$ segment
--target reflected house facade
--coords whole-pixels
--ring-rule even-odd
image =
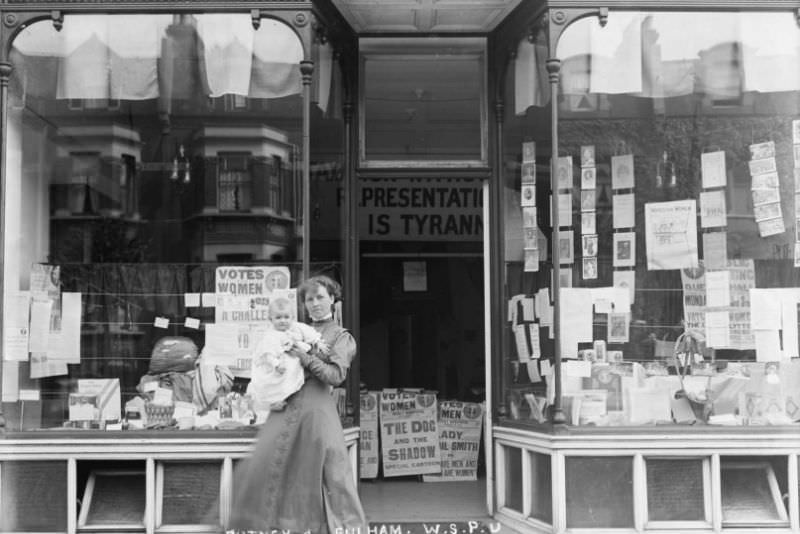
[[[437,4],[440,15],[407,23],[396,6],[365,6],[352,2],[160,2],[6,2],[1,5],[0,105],[2,110],[2,412],[5,425],[0,442],[0,532],[72,532],[110,527],[146,532],[225,531],[236,463],[250,451],[255,431],[243,425],[177,429],[131,427],[125,403],[146,397],[141,378],[152,373],[152,348],[164,337],[182,338],[210,358],[211,346],[238,362],[258,330],[251,324],[225,325],[219,310],[228,305],[257,311],[265,285],[244,300],[219,292],[219,269],[234,266],[270,274],[282,290],[320,272],[341,281],[346,293],[337,315],[358,339],[361,354],[337,394],[352,462],[358,463],[360,382],[370,389],[417,386],[447,398],[486,403],[481,472],[488,515],[521,532],[800,532],[800,348],[797,305],[800,301],[800,31],[793,1],[775,0],[696,3],[611,0],[602,6],[568,1],[477,3],[458,15]],[[87,503],[118,475],[131,478],[127,522],[110,522]],[[91,381],[111,385],[122,413],[85,420],[75,411],[100,394],[78,389]],[[247,371],[226,386],[212,367],[212,404],[219,388],[241,388]],[[466,13],[497,12],[473,28]],[[190,386],[179,400],[196,405],[198,393]],[[180,485],[192,499],[166,499]]]

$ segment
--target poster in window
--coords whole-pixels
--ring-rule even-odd
[[[403,290],[406,292],[422,292],[427,291],[427,266],[425,261],[403,261]]]
[[[727,225],[725,192],[722,190],[717,190],[713,191],[700,192],[701,220],[701,227],[705,228],[710,227],[718,227]]]
[[[581,234],[596,234],[596,211],[587,211],[581,213]]]
[[[636,264],[636,232],[622,232],[614,234],[613,249],[613,267],[634,267]]]
[[[521,206],[526,207],[536,206],[536,198],[535,185],[527,185],[523,184],[521,192]]]
[[[622,194],[614,195],[612,200],[613,204],[612,207],[613,211],[612,220],[614,229],[629,228],[635,227],[635,197],[633,193],[628,194]]]
[[[612,185],[612,189],[629,189],[634,187],[634,158],[632,154],[613,156],[611,159]]]
[[[596,189],[587,190],[581,191],[581,211],[592,211],[596,210]]]
[[[581,190],[591,190],[596,189],[596,167],[586,167],[581,169]]]
[[[574,239],[573,230],[563,231],[559,232],[559,260],[560,264],[572,264],[574,261],[573,249],[574,250]]]
[[[597,257],[598,237],[595,233],[592,235],[582,235],[582,255],[585,257]]]
[[[705,188],[725,187],[727,182],[726,177],[726,164],[724,151],[716,151],[701,154],[701,165],[702,187]]]
[[[630,303],[633,303],[635,295],[635,271],[631,270],[615,270],[613,273],[613,286],[619,288],[626,288],[629,292]]]
[[[572,156],[566,156],[562,157],[559,157],[557,161],[557,167],[558,189],[571,189],[573,182],[573,165]]]
[[[696,199],[682,200],[645,204],[645,227],[647,264],[648,270],[671,270],[697,267],[698,263],[697,228],[697,212]]]
[[[522,174],[521,183],[524,185],[535,185],[536,181],[536,172],[535,163],[531,162],[526,162],[522,164]]]
[[[775,157],[769,157],[771,158],[755,159],[748,162],[749,166],[750,174],[754,176],[765,174],[775,173],[777,170]]]
[[[612,313],[608,315],[608,326],[607,339],[608,343],[627,343],[629,340],[629,313]]]
[[[756,160],[761,159],[775,157],[775,145],[773,141],[768,142],[753,144],[749,145],[752,160]]]
[[[598,274],[597,261],[597,257],[586,257],[582,259],[583,269],[583,280],[592,280],[597,279]]]
[[[585,145],[581,147],[581,167],[595,167],[595,145]]]

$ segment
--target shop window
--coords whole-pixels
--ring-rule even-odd
[[[530,517],[541,521],[548,524],[552,524],[552,477],[551,456],[539,453],[530,453],[531,494],[531,510]]]
[[[363,84],[360,164],[370,167],[391,166],[412,162],[428,166],[455,165],[487,166],[485,85],[486,75],[484,43],[483,39],[449,38],[424,39],[378,38],[361,38],[360,43]]]
[[[159,462],[156,469],[157,500],[156,517],[156,526],[197,524],[220,525],[220,514],[221,462]]]
[[[787,503],[788,499],[787,482],[787,457],[721,457],[720,470],[722,497],[722,519],[724,527],[742,527],[764,525],[788,527]]]
[[[522,450],[514,447],[502,447],[504,459],[502,466],[505,481],[504,486],[504,499],[501,506],[522,514],[522,500],[523,496],[522,479]]]
[[[708,526],[710,522],[710,509],[711,505],[709,477],[710,473],[710,465],[708,459],[646,458],[647,507],[647,520],[650,527],[662,526],[669,529],[671,521],[673,525],[677,523],[686,528],[687,522],[696,522],[700,526]]]
[[[633,463],[631,457],[603,457],[599,458],[567,457],[565,461],[566,471],[567,528],[634,528],[633,507]]]
[[[800,183],[800,124],[797,120],[800,85],[800,33],[791,12],[706,13],[610,11],[607,26],[590,16],[567,26],[553,52],[561,61],[559,93],[551,96],[543,67],[548,53],[544,31],[523,37],[506,84],[507,113],[504,125],[505,265],[509,325],[505,332],[503,388],[508,417],[517,421],[542,422],[553,358],[549,327],[553,298],[560,303],[561,406],[569,424],[608,426],[665,424],[790,424],[800,419],[794,394],[800,346],[797,335],[798,239],[795,195]],[[548,177],[552,149],[547,118],[551,102],[558,107],[558,151],[553,180]],[[538,232],[558,241],[558,258],[547,261],[548,247],[539,246]],[[541,292],[558,279],[558,292]],[[555,198],[550,213],[551,181]]]
[[[4,532],[54,532],[67,530],[67,461],[5,461],[0,463],[0,468],[3,477],[0,496],[0,529]]]
[[[253,285],[218,285],[225,268],[238,267],[263,280],[263,291],[295,287],[309,258],[303,257],[300,188],[303,136],[303,106],[299,65],[304,56],[299,36],[288,25],[266,17],[255,30],[250,13],[66,15],[60,32],[48,21],[28,25],[13,41],[13,99],[26,105],[8,117],[5,169],[8,180],[2,211],[6,235],[3,266],[4,325],[14,324],[16,338],[5,337],[3,350],[4,364],[4,413],[8,428],[17,431],[38,428],[136,429],[191,428],[206,401],[217,402],[215,387],[205,401],[192,388],[161,375],[155,383],[172,391],[163,407],[143,385],[143,377],[165,374],[151,358],[159,341],[173,339],[192,357],[214,352],[234,368],[244,359],[225,351],[253,351],[248,318],[254,317],[250,299],[230,309],[230,318],[216,304],[217,291],[233,296]],[[224,384],[217,374],[210,378],[225,393],[244,393],[248,378],[246,372]],[[341,159],[341,138],[315,139],[316,149]],[[337,256],[328,255],[315,268],[341,277]],[[165,489],[181,477],[182,465],[164,465]],[[340,94],[341,77],[324,79],[329,86],[328,97],[316,96],[316,105],[328,106],[334,86]],[[334,205],[336,189],[321,192],[317,202]],[[168,505],[163,510],[165,523],[183,521]],[[249,417],[245,404],[237,403],[236,416]],[[174,371],[187,378],[194,365]],[[340,245],[340,235],[329,234],[327,240]],[[66,530],[54,524],[49,530]]]

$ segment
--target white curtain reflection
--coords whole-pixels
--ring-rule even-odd
[[[158,98],[185,98],[234,94],[256,98],[274,98],[301,93],[300,62],[303,58],[302,46],[296,34],[286,25],[270,19],[263,20],[259,29],[255,31],[248,14],[204,14],[200,15],[67,15],[60,33],[48,22],[36,23],[22,31],[13,44],[13,60],[25,92],[36,97],[67,99],[115,99],[138,100]]]
[[[582,19],[570,26],[560,38],[556,55],[562,60],[561,89],[564,94],[606,93],[659,98],[701,93],[717,98],[737,98],[744,92],[775,92],[800,90],[800,32],[791,13],[674,13],[612,12],[605,27],[601,27],[597,18]],[[521,105],[544,105],[542,100],[524,99],[525,89],[516,88]],[[519,54],[516,61],[528,63],[543,62],[539,55]],[[532,81],[524,76],[517,76],[517,85],[530,85]]]

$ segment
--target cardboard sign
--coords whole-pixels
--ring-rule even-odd
[[[434,473],[441,471],[441,458],[437,420],[436,394],[383,391],[380,396],[380,435],[384,477]]]
[[[472,481],[477,480],[477,468],[484,409],[483,404],[454,401],[441,401],[439,405],[439,442],[441,450],[441,475],[425,475],[422,479],[426,482],[451,481]]]
[[[378,392],[361,393],[360,400],[360,433],[361,431],[359,452],[360,478],[376,478],[378,474],[379,457],[378,422]]]

